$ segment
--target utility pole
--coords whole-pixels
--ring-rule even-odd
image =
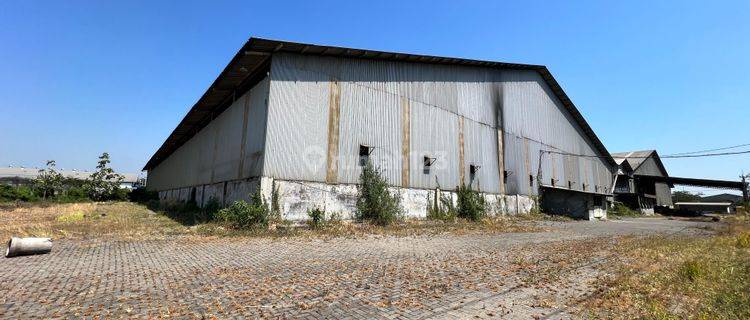
[[[743,202],[747,203],[749,201],[748,196],[748,184],[746,180],[749,178],[750,178],[750,174],[745,175],[743,171],[743,174],[740,176],[742,184]]]

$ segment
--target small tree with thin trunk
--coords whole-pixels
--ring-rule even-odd
[[[396,195],[390,193],[388,189],[388,184],[380,171],[371,164],[368,160],[360,176],[360,185],[358,185],[357,210],[356,216],[358,220],[366,220],[379,225],[387,225],[399,218],[401,213],[400,198]]]
[[[34,181],[34,186],[42,195],[45,200],[49,197],[54,197],[56,193],[62,189],[63,181],[63,175],[56,170],[56,164],[55,160],[48,160],[45,169],[40,169],[38,177]]]
[[[99,158],[97,170],[91,174],[86,184],[86,189],[90,199],[99,201],[111,199],[115,196],[120,187],[121,182],[124,178],[122,175],[115,173],[113,169],[109,167],[110,159],[108,153],[104,152]]]

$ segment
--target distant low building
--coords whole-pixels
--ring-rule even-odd
[[[623,203],[631,208],[647,214],[653,214],[656,207],[673,207],[671,192],[672,184],[663,181],[669,177],[669,176],[655,149],[629,152],[613,153],[612,156],[618,164],[618,173],[614,190],[615,200]]]
[[[729,202],[676,202],[675,205],[675,209],[682,211],[690,211],[700,213],[734,213],[736,207],[735,203]]]
[[[39,175],[41,168],[31,167],[2,167],[0,170],[0,184],[18,186],[31,184]],[[120,188],[132,189],[145,184],[145,177],[141,177],[136,173],[120,173],[124,178],[120,184]],[[88,179],[93,172],[92,171],[78,170],[57,170],[66,178],[81,180]]]

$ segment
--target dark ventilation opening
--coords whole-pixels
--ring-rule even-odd
[[[470,179],[472,182],[475,178],[480,167],[481,166],[477,165],[472,164],[471,166],[470,164]]]
[[[582,185],[582,190],[585,191],[586,191],[587,187],[587,186],[584,182]]]
[[[510,173],[508,170],[504,170],[503,173],[503,182],[506,186],[508,182],[508,180]]]
[[[534,186],[534,177],[533,175],[529,175],[529,186],[532,187]]]
[[[374,148],[370,146],[364,145],[359,145],[359,165],[362,166],[366,165],[367,162],[370,161],[370,156]]]
[[[433,165],[436,160],[436,158],[432,158],[426,155],[423,158],[423,173],[425,174],[429,174],[431,166]]]
[[[572,189],[572,181],[568,181],[568,189]]]
[[[594,206],[601,207],[603,202],[602,200],[602,196],[594,196],[593,203]]]
[[[555,187],[553,186],[555,186],[555,182],[556,182],[554,178],[551,178],[551,186]]]

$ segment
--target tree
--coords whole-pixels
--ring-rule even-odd
[[[110,162],[109,154],[105,151],[99,158],[97,170],[91,174],[86,184],[86,189],[90,199],[98,201],[113,199],[117,194],[121,183],[124,178],[122,175],[115,173],[113,169],[108,166]]]
[[[51,197],[54,197],[56,193],[62,189],[63,182],[63,178],[62,174],[55,169],[56,165],[55,160],[47,160],[45,169],[40,169],[38,177],[34,181],[34,187],[43,195],[43,199],[46,200],[48,195]]]
[[[676,202],[700,202],[702,199],[702,194],[700,193],[694,193],[696,194],[686,191],[675,191],[672,193],[673,201]]]

